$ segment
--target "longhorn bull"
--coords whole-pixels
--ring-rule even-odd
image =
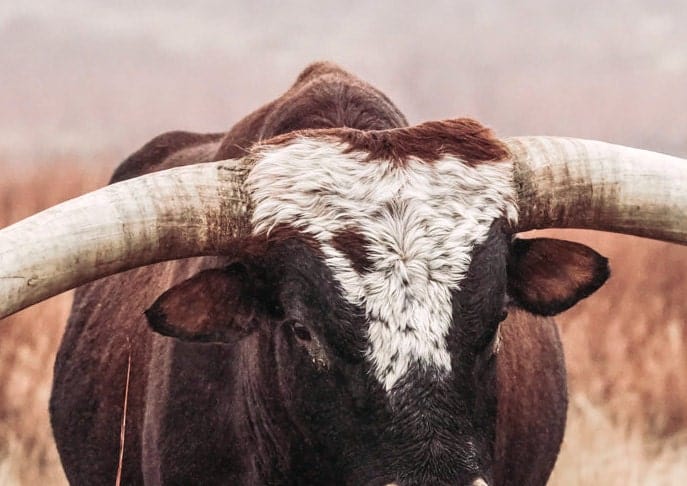
[[[546,227],[592,228],[687,243],[685,161],[668,156],[594,141],[548,137],[499,139],[476,121],[459,119],[409,126],[400,111],[382,93],[330,63],[318,63],[307,68],[284,95],[248,116],[228,132],[208,135],[174,132],[157,137],[118,166],[108,187],[52,208],[0,232],[0,291],[3,316],[80,284],[57,360],[50,409],[55,438],[68,479],[75,484],[108,484],[120,473],[124,484],[277,484],[424,485],[545,484],[555,461],[563,434],[567,402],[563,352],[552,317],[598,289],[610,275],[606,259],[586,246],[561,240],[517,238],[517,232]]]

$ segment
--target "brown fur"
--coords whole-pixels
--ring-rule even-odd
[[[220,141],[223,136],[221,133],[201,134],[179,131],[171,131],[156,137],[130,156],[118,166],[111,178],[110,183],[119,182],[141,174],[173,167],[178,164],[164,164],[169,159],[179,159],[180,152],[187,152],[198,147],[211,147],[207,152],[216,150],[216,143]],[[210,159],[194,152],[186,155],[185,159],[181,159],[179,165],[183,165],[184,160],[195,159],[197,163],[209,161]]]
[[[266,141],[265,145],[277,145],[286,144],[300,137],[322,138],[335,143],[340,142],[348,145],[347,152],[367,152],[366,161],[387,160],[402,164],[413,158],[430,163],[438,160],[445,156],[453,156],[462,160],[472,166],[488,161],[501,161],[510,157],[506,145],[496,138],[490,130],[474,120],[464,118],[462,119],[426,122],[416,126],[384,130],[370,130],[366,131],[346,128],[315,130],[305,130],[289,133]]]
[[[366,248],[367,241],[364,235],[355,227],[349,227],[344,230],[339,231],[334,234],[332,238],[332,247],[344,254],[350,261],[354,269],[360,274],[368,273],[371,269],[372,263]]]

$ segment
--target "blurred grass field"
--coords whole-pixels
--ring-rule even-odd
[[[544,231],[536,234],[554,235],[588,244],[611,259],[613,277],[599,292],[558,318],[564,340],[569,373],[571,402],[564,446],[551,481],[552,485],[645,485],[680,485],[687,477],[687,283],[687,248],[635,238],[581,231]],[[67,293],[11,316],[0,323],[0,485],[56,485],[65,483],[51,436],[47,411],[54,354],[59,343],[72,296]],[[0,162],[4,176],[0,182],[0,226],[4,226],[49,206],[104,184],[110,171],[104,166],[63,158],[30,170],[14,171]]]

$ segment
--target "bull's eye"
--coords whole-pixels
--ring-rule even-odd
[[[298,349],[306,352],[315,368],[319,372],[328,369],[330,364],[328,356],[317,335],[312,333],[307,326],[296,320],[287,322],[287,325],[296,341]]]
[[[295,320],[292,324],[292,328],[295,336],[298,339],[305,342],[308,342],[312,340],[312,337],[310,332],[305,325]]]

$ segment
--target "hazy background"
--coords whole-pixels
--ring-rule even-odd
[[[53,0],[14,2],[0,0],[0,228],[65,199],[105,184],[114,165],[158,133],[169,130],[220,131],[285,90],[310,61],[333,60],[386,92],[413,122],[470,115],[493,127],[498,135],[549,134],[595,138],[687,156],[687,1],[480,1],[274,2]],[[571,231],[554,234],[586,243],[610,258],[614,276],[601,290],[558,318],[568,361],[571,403],[565,442],[551,483],[557,486],[600,484],[607,486],[684,485],[687,470],[687,247],[601,233]],[[71,293],[66,293],[0,321],[0,485],[65,484],[48,422],[47,407],[54,356],[70,306]]]
[[[596,137],[684,154],[687,141],[687,4],[684,0],[572,1],[453,1],[419,2],[392,0],[364,1],[146,1],[54,0],[14,2],[0,2],[0,153],[21,162],[56,152],[103,154],[121,158],[159,132],[179,128],[202,131],[224,130],[239,118],[285,89],[308,62],[323,59],[335,61],[384,90],[413,121],[471,115],[494,127],[499,134],[554,134]]]

